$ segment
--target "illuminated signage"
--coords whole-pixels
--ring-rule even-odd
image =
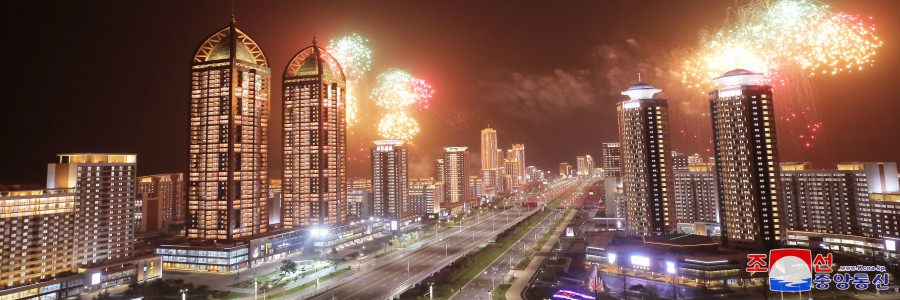
[[[95,273],[91,275],[91,285],[96,285],[101,283],[101,273]]]
[[[888,251],[896,251],[896,241],[892,240],[885,240],[885,249]]]
[[[391,230],[398,230],[398,222],[394,220],[393,219],[390,223],[390,226]]]
[[[674,274],[676,273],[676,269],[675,264],[676,263],[668,261],[664,264],[666,264],[666,272],[670,274]]]
[[[639,101],[626,101],[622,103],[622,108],[625,109],[639,108],[641,106]]]
[[[721,98],[731,97],[738,96],[742,95],[743,92],[741,88],[729,88],[725,89],[720,89],[718,93],[718,97]]]
[[[608,255],[608,259],[610,264],[614,264],[616,261],[617,256],[616,253],[609,253]]]
[[[650,261],[648,257],[640,256],[636,255],[632,255],[630,258],[631,264],[635,266],[650,267]]]

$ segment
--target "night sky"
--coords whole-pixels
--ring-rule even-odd
[[[601,143],[616,140],[615,102],[625,98],[617,93],[636,81],[636,73],[667,59],[670,52],[697,44],[701,30],[715,30],[724,24],[731,1],[236,1],[237,26],[260,44],[272,69],[270,177],[280,178],[281,74],[292,55],[310,44],[314,32],[321,43],[354,32],[368,38],[375,55],[372,75],[391,67],[400,68],[428,81],[437,91],[430,108],[416,114],[423,130],[410,145],[412,177],[429,176],[442,146],[468,146],[477,162],[480,129],[489,124],[497,129],[501,148],[524,142],[528,164],[555,172],[560,161],[574,162],[576,155],[591,154],[599,162]],[[8,4],[0,13],[6,33],[0,145],[0,183],[44,183],[46,164],[54,161],[57,153],[86,152],[118,152],[137,153],[139,175],[186,171],[189,91],[189,64],[200,43],[229,23],[229,1],[193,0],[189,1],[33,1],[13,7]],[[842,161],[900,161],[900,84],[896,84],[900,74],[900,1],[827,1],[835,10],[873,17],[884,45],[877,54],[875,66],[857,73],[811,78],[816,112],[825,123],[816,145],[810,148],[783,151],[781,161],[810,161],[823,168]],[[350,177],[370,177],[365,155],[374,138],[373,110],[363,125],[350,129]],[[689,153],[706,151],[710,131],[708,124],[693,124],[687,116],[674,124],[673,140],[674,149]],[[672,98],[665,91],[659,96],[669,99],[672,115],[684,114],[682,102],[704,103],[702,93],[691,99]],[[790,148],[794,137],[783,133],[778,142]],[[657,82],[651,73],[644,80],[658,86],[677,84]],[[673,61],[650,67],[659,70]]]

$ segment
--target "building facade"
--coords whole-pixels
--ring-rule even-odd
[[[444,188],[444,194],[443,201],[453,203],[463,203],[471,198],[470,191],[467,185],[469,176],[468,171],[468,156],[467,147],[445,147],[442,161],[439,165],[439,169],[442,173],[440,177],[442,180]]]
[[[565,177],[571,175],[572,168],[571,164],[570,164],[566,162],[563,162],[559,164],[559,174],[561,177]]]
[[[507,159],[512,158],[517,162],[516,173],[508,175],[514,175],[515,179],[515,187],[522,187],[525,183],[525,170],[526,166],[525,155],[525,148],[524,144],[512,144],[511,148],[507,155]]]
[[[0,290],[32,284],[42,281],[55,278],[60,274],[77,270],[73,259],[75,252],[76,193],[74,188],[61,189],[0,192],[0,225],[3,229],[0,234]]]
[[[594,168],[594,163],[593,159],[589,154],[584,156],[577,156],[576,159],[577,170],[576,173],[577,176],[592,176]]]
[[[284,153],[283,196],[283,222],[285,228],[338,226],[345,223],[347,210],[346,193],[347,180],[346,175],[346,139],[347,133],[346,114],[346,80],[342,69],[334,57],[316,44],[315,38],[312,46],[302,49],[291,59],[283,75],[283,131]]]
[[[189,158],[187,181],[187,236],[191,239],[210,240],[228,242],[267,232],[268,218],[265,206],[268,195],[267,186],[268,125],[270,92],[270,70],[265,56],[258,44],[237,28],[232,20],[231,25],[218,31],[204,41],[196,52],[191,65],[191,88]]]
[[[372,212],[374,205],[372,198],[372,189],[354,189],[352,188],[347,191],[348,210],[347,211],[348,219],[363,220],[373,216]]]
[[[481,131],[481,176],[483,181],[484,193],[485,196],[493,196],[498,193],[497,186],[501,184],[500,179],[502,161],[499,160],[497,141],[497,132],[492,128],[486,128]]]
[[[621,145],[623,180],[623,193],[626,204],[626,233],[633,235],[658,235],[674,231],[675,226],[672,165],[671,160],[668,107],[667,101],[663,99],[654,99],[653,95],[662,91],[647,84],[639,83],[622,92],[631,99],[620,102],[617,106],[619,130],[619,138]]]
[[[135,216],[138,232],[144,232],[167,231],[172,227],[184,223],[185,217],[187,210],[184,194],[184,175],[181,173],[172,173],[168,174],[162,174],[137,177],[137,210],[140,213]]]
[[[602,161],[604,173],[604,177],[622,177],[622,161],[621,144],[618,142],[608,142],[602,144]]]
[[[675,171],[674,189],[676,218],[678,223],[693,223],[697,222],[710,223],[719,223],[718,191],[715,176],[714,166],[710,165],[696,165],[690,167],[688,171]]]
[[[373,187],[372,191],[374,207],[373,215],[382,218],[398,218],[407,214],[409,204],[408,185],[408,163],[407,150],[403,145],[403,141],[391,140],[377,140],[371,152],[372,162],[372,169]]]
[[[441,183],[429,182],[411,182],[409,186],[409,213],[419,215],[432,214],[436,215],[440,213],[440,205],[442,201],[442,190],[440,186]]]
[[[784,231],[783,216],[783,198],[780,194],[779,163],[776,128],[771,86],[753,84],[764,76],[744,70],[733,70],[714,80],[724,86],[709,93],[718,188],[720,192],[719,204],[723,245],[735,248],[757,250],[774,248],[781,242]]]
[[[47,189],[75,189],[74,223],[74,264],[79,267],[88,267],[133,256],[134,244],[136,205],[136,154],[106,154],[84,153],[82,154],[60,154],[58,163],[48,164]]]

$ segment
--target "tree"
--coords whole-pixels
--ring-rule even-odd
[[[108,291],[109,290],[103,290],[103,291],[99,293],[92,298],[95,300],[106,300],[113,299]]]
[[[293,261],[289,260],[284,260],[280,269],[283,273],[289,274],[296,273],[298,269],[298,265]]]

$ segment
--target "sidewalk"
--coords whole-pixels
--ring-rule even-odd
[[[542,264],[546,257],[547,256],[535,256],[524,270],[520,270],[514,271],[515,280],[505,295],[506,300],[521,300],[522,298],[521,294],[528,285],[533,275]],[[569,212],[565,218],[540,250],[540,252],[550,252],[564,231],[567,226],[576,215],[573,210]]]

